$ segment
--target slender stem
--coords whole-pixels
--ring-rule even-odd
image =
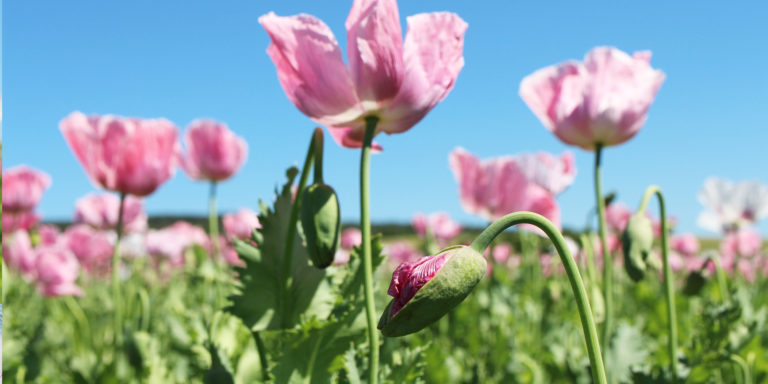
[[[602,348],[603,358],[605,358],[610,341],[613,323],[613,267],[611,253],[607,245],[605,206],[604,199],[601,188],[601,158],[603,146],[598,143],[595,149],[594,180],[595,186],[595,193],[598,212],[599,228],[599,232],[602,250],[604,270],[603,285],[603,292],[605,316],[603,327],[602,342]]]
[[[313,134],[305,159],[296,193],[295,199],[293,203],[286,235],[286,241],[284,249],[283,264],[283,279],[284,283],[280,297],[285,298],[286,294],[289,290],[292,283],[291,278],[293,251],[301,198],[303,189],[306,185],[314,154],[315,148],[315,137]],[[282,308],[280,308],[282,316],[282,328],[288,328],[289,324],[289,318],[288,314],[289,306],[281,301],[279,304]]]
[[[310,358],[308,363],[307,374],[305,381],[307,384],[311,383],[313,371],[318,351],[320,346],[322,342],[323,336],[321,333],[317,338],[315,345],[311,353]]]
[[[122,337],[120,302],[119,276],[120,250],[120,242],[122,235],[123,224],[124,206],[126,197],[126,193],[121,193],[118,214],[118,219],[116,229],[117,235],[112,259],[113,289],[113,299],[115,312],[114,315],[114,320],[115,344],[118,345],[121,343]]]
[[[640,206],[638,212],[645,212],[645,209],[652,195],[656,195],[659,205],[661,224],[661,241],[663,261],[665,291],[668,314],[668,326],[669,330],[668,349],[670,356],[670,366],[671,374],[674,379],[677,375],[677,335],[676,312],[674,292],[673,286],[674,280],[669,261],[668,224],[666,214],[664,197],[661,190],[658,186],[652,185],[646,189]]]
[[[64,298],[64,302],[75,319],[78,326],[78,332],[77,332],[80,336],[80,338],[88,340],[90,346],[91,334],[90,325],[86,315],[76,301],[72,296],[68,296]],[[78,345],[80,345],[80,340],[77,340]]]
[[[730,358],[740,369],[742,373],[743,377],[743,384],[752,384],[751,372],[748,365],[744,359],[740,356],[735,354],[730,354]]]
[[[263,381],[268,383],[270,376],[269,378],[268,362],[266,352],[266,348],[262,339],[258,331],[254,331],[253,334],[256,344],[258,354],[261,367]]]
[[[375,318],[375,307],[373,291],[373,282],[371,232],[369,208],[369,163],[372,141],[378,121],[377,117],[367,117],[363,145],[361,153],[360,184],[361,200],[361,222],[364,280],[364,290],[366,306],[366,314],[368,326],[369,356],[369,380],[369,384],[376,384],[378,380],[379,348],[379,341]]]
[[[221,256],[220,250],[218,217],[216,199],[216,192],[217,182],[211,181],[210,185],[209,200],[209,235],[211,239],[213,246],[214,258],[218,259],[217,258]]]
[[[588,284],[590,285],[589,295],[592,303],[596,303],[595,295],[599,295],[595,288],[598,284],[597,279],[597,268],[595,263],[594,254],[591,237],[586,234],[581,234],[580,239],[581,245],[585,255]],[[595,322],[599,321],[595,316]],[[593,315],[598,316],[598,315],[593,313]]]
[[[313,139],[314,139],[314,183],[323,183],[323,133],[322,128],[315,128]]]
[[[520,224],[532,224],[543,230],[553,243],[566,270],[576,301],[584,333],[594,381],[599,384],[607,383],[605,371],[595,324],[586,290],[577,266],[562,235],[549,220],[538,214],[530,212],[516,212],[502,217],[484,230],[469,246],[481,254],[493,240],[497,236],[509,227]]]

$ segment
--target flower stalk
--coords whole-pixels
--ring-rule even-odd
[[[369,205],[370,196],[369,189],[369,164],[372,141],[379,118],[370,116],[365,119],[366,124],[363,144],[361,153],[360,182],[361,226],[364,276],[364,290],[366,314],[368,330],[369,351],[368,372],[368,383],[373,384],[378,383],[379,345],[379,336],[376,328],[374,295],[373,294],[373,280],[371,232]]]
[[[502,217],[488,227],[470,244],[470,248],[481,254],[490,245],[494,238],[510,227],[520,224],[532,224],[541,229],[553,243],[560,256],[570,282],[576,301],[585,337],[593,379],[596,383],[603,384],[607,383],[606,375],[602,357],[594,319],[586,291],[577,265],[572,256],[562,235],[549,220],[538,214],[530,212],[516,212]]]
[[[668,347],[668,352],[670,355],[670,366],[671,374],[674,379],[677,375],[677,328],[675,302],[673,286],[674,281],[669,260],[668,225],[665,207],[665,203],[661,189],[658,186],[652,185],[646,189],[638,211],[641,215],[646,209],[648,203],[652,195],[656,195],[658,200],[661,219],[661,240],[663,263],[666,303],[668,312],[668,326],[669,330]]]
[[[599,142],[595,147],[594,177],[596,201],[598,211],[599,229],[599,233],[603,257],[604,272],[603,281],[603,293],[605,317],[603,325],[602,342],[603,359],[609,346],[613,323],[613,265],[610,251],[607,244],[605,205],[601,188],[601,158],[603,147]]]
[[[119,269],[120,257],[120,241],[122,236],[124,213],[124,208],[126,196],[126,193],[120,193],[120,201],[118,211],[118,219],[116,227],[116,239],[112,259],[113,297],[113,303],[115,311],[114,316],[114,320],[115,344],[118,345],[122,342],[122,331],[120,303]]]

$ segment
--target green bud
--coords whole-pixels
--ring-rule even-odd
[[[340,235],[340,208],[337,196],[333,188],[325,184],[316,183],[306,188],[303,193],[301,203],[301,223],[310,259],[316,268],[325,268],[332,263],[339,243]]]
[[[398,267],[393,274],[393,279],[388,293],[394,297],[381,316],[378,326],[384,336],[391,337],[403,336],[419,331],[436,321],[462,301],[485,276],[487,265],[484,257],[468,246],[455,246],[443,250],[436,255],[422,258],[414,262],[407,262]]]
[[[694,271],[689,274],[686,278],[684,287],[682,291],[686,296],[695,296],[699,294],[707,281],[703,274],[699,271]]]
[[[644,278],[645,272],[649,265],[650,258],[653,244],[653,231],[651,221],[641,211],[631,216],[622,235],[623,249],[624,253],[625,267],[628,274],[634,281],[638,281]]]

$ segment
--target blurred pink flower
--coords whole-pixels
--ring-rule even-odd
[[[43,245],[52,245],[56,244],[59,240],[60,236],[60,230],[55,226],[47,224],[43,224],[38,229],[38,233],[40,237],[40,243]]]
[[[75,284],[79,274],[79,264],[76,258],[68,249],[58,246],[44,246],[36,249],[36,258],[35,263],[36,269],[35,282],[39,293],[46,297],[73,296],[81,296],[84,292]]]
[[[676,235],[670,237],[669,242],[670,249],[684,256],[696,256],[700,249],[700,245],[697,237],[689,232],[684,234]]]
[[[423,286],[433,278],[446,262],[447,252],[439,255],[422,257],[415,261],[411,262],[404,262],[398,266],[395,270],[387,293],[394,298],[390,316],[394,316]]]
[[[459,185],[459,191],[462,207],[469,213],[477,215],[489,221],[493,221],[509,213],[520,211],[531,211],[542,215],[549,219],[556,227],[560,229],[560,211],[554,196],[542,186],[530,181],[518,166],[513,157],[498,157],[481,161],[476,157],[462,148],[457,148],[450,155],[450,166]]]
[[[260,229],[261,225],[259,221],[258,216],[254,211],[246,208],[243,208],[235,213],[230,213],[222,215],[222,222],[225,234],[226,234],[228,239],[232,240],[236,238],[242,240],[246,241],[250,239],[254,229]]]
[[[512,254],[512,248],[510,244],[506,243],[500,243],[493,246],[492,251],[492,256],[495,262],[499,264],[502,264],[506,263]]]
[[[624,230],[629,219],[634,212],[625,204],[621,202],[614,202],[605,207],[606,225],[609,230],[618,233],[622,233]]]
[[[99,116],[95,115],[87,116],[79,112],[74,112],[60,122],[60,129],[73,152],[94,184],[109,190],[140,196],[149,195],[173,175],[180,155],[180,145],[177,138],[177,128],[173,123],[165,119],[148,119],[128,118],[110,115]]]
[[[407,18],[408,30],[403,41],[397,4],[395,0],[355,0],[346,22],[348,68],[344,62],[338,42],[326,24],[311,15],[302,14],[288,17],[280,17],[271,12],[258,18],[272,40],[267,52],[276,66],[279,80],[287,96],[300,111],[319,124],[328,126],[332,136],[342,147],[361,147],[364,133],[365,118],[371,116],[380,118],[375,133],[401,133],[410,129],[450,92],[464,63],[462,53],[466,23],[456,14],[444,12],[419,14]]]
[[[74,222],[78,224],[87,224],[94,228],[104,230],[115,230],[117,225],[120,200],[118,196],[108,193],[102,193],[98,194],[89,194],[76,201],[75,209]],[[141,232],[147,229],[147,214],[145,213],[142,199],[134,197],[129,195],[125,198],[123,216],[123,233]]]
[[[457,236],[461,232],[462,228],[459,223],[451,219],[448,213],[444,212],[437,212],[431,214],[428,216],[422,213],[415,214],[412,219],[412,225],[416,232],[421,236],[426,236],[429,231],[439,244],[445,244]]]
[[[743,229],[727,233],[721,244],[721,252],[724,256],[729,257],[741,256],[742,257],[753,257],[759,254],[762,246],[762,240],[759,232],[749,229]]]
[[[22,276],[28,279],[34,276],[35,272],[35,253],[28,233],[24,230],[19,230],[5,235],[2,244],[2,257],[8,267],[12,270],[20,272]]]
[[[341,236],[341,240],[340,244],[342,249],[352,250],[356,246],[360,246],[362,243],[362,234],[360,229],[352,227],[342,231]]]
[[[114,241],[107,233],[93,229],[86,225],[81,224],[70,227],[63,234],[66,246],[78,260],[80,264],[86,271],[91,272],[103,273],[111,268],[110,262],[114,249]]]
[[[576,170],[573,152],[566,151],[561,154],[559,158],[543,151],[532,154],[528,153],[515,156],[518,166],[530,181],[535,183],[548,191],[555,196],[560,194],[573,183],[576,175]]]
[[[192,122],[188,127],[184,136],[184,141],[187,151],[181,164],[183,168],[190,178],[197,180],[222,181],[229,178],[242,167],[247,157],[248,147],[246,141],[237,136],[223,123],[208,119],[199,119]]]
[[[412,261],[424,256],[424,255],[419,252],[407,241],[397,241],[389,244],[385,249],[384,254],[387,255],[390,266],[393,268],[403,263]]]
[[[519,92],[521,97],[542,123],[564,143],[581,147],[586,150],[593,150],[598,143],[607,146],[619,145],[632,138],[642,127],[645,122],[648,110],[666,75],[650,66],[651,53],[647,51],[637,52],[632,56],[613,47],[597,47],[587,53],[583,62],[570,61],[540,69],[522,80]]]
[[[717,178],[708,178],[698,195],[700,201],[707,210],[701,213],[698,218],[698,225],[715,232],[726,232],[751,225],[768,216],[768,186],[756,181],[748,181],[737,183]]]
[[[18,230],[23,230],[28,231],[35,227],[40,221],[40,217],[33,212],[29,211],[30,212],[20,212],[16,213],[10,212],[2,212],[2,226],[4,232],[12,232]]]
[[[220,236],[219,243],[222,244],[222,256],[225,262],[230,265],[235,266],[241,267],[245,267],[245,261],[241,260],[234,246],[228,244],[226,239],[224,236]]]
[[[742,274],[747,281],[751,283],[756,280],[756,265],[755,260],[740,259],[737,263],[737,267],[738,271]]]
[[[179,221],[170,226],[159,230],[149,230],[146,235],[145,240],[146,251],[153,256],[162,257],[168,260],[171,265],[178,267],[185,263],[184,254],[185,250],[195,244],[197,244],[205,248],[209,248],[210,241],[205,231],[201,228],[182,221]]]
[[[29,212],[33,210],[40,201],[45,190],[49,188],[51,184],[51,179],[46,173],[27,166],[21,165],[2,171],[2,208],[5,213],[14,213]]]

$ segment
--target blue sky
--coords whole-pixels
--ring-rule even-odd
[[[604,190],[618,192],[619,199],[635,207],[647,185],[656,183],[666,191],[669,212],[679,218],[679,230],[707,234],[694,223],[702,208],[696,196],[706,176],[718,176],[736,180],[756,179],[768,184],[765,153],[768,140],[768,51],[766,47],[768,3],[678,2],[591,2],[587,4],[503,1],[472,2],[431,0],[400,2],[401,19],[416,13],[445,10],[456,12],[469,23],[464,52],[466,63],[451,94],[419,124],[404,134],[377,137],[386,150],[372,159],[372,216],[375,221],[408,221],[413,213],[445,210],[465,224],[479,225],[484,221],[461,211],[456,183],[448,167],[448,153],[459,145],[482,157],[542,150],[557,153],[571,149],[576,155],[578,175],[574,185],[559,197],[565,225],[579,229],[593,204],[592,153],[565,146],[544,128],[518,96],[519,81],[536,69],[570,59],[581,59],[593,46],[612,45],[626,51],[653,50],[652,65],[667,74],[643,130],[627,144],[607,149],[604,154]],[[270,201],[274,187],[282,181],[285,167],[301,162],[314,124],[287,100],[278,82],[273,65],[265,53],[269,40],[256,18],[272,10],[282,16],[303,12],[323,18],[346,50],[344,23],[352,1],[228,1],[218,2],[162,1],[37,1],[5,0],[2,13],[3,165],[10,166],[24,163],[47,171],[54,180],[39,209],[46,219],[69,219],[76,199],[94,189],[58,131],[58,121],[74,110],[90,113],[169,118],[182,129],[196,117],[221,119],[250,143],[250,157],[241,172],[220,187],[220,208],[227,212],[244,206],[256,207],[259,197]],[[359,151],[339,147],[327,140],[325,178],[339,192],[345,221],[359,218],[358,181]],[[149,214],[205,214],[207,188],[180,172],[146,201]],[[768,234],[768,223],[761,223],[762,234]]]

